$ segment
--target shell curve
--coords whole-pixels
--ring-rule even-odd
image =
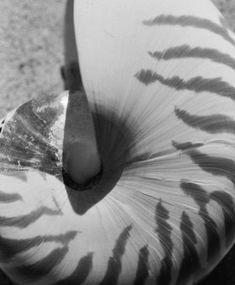
[[[196,1],[182,0],[176,4],[173,0],[159,1],[126,1],[125,5],[119,1],[98,0],[100,1],[79,1],[75,2],[75,24],[82,78],[94,119],[99,150],[104,164],[103,175],[100,182],[90,191],[76,192],[65,186],[61,175],[63,139],[65,115],[48,145],[48,133],[58,121],[57,114],[65,114],[66,107],[58,103],[65,94],[36,100],[35,117],[46,115],[46,124],[34,124],[31,136],[35,135],[35,152],[31,155],[32,145],[25,152],[25,146],[18,143],[17,130],[24,121],[20,117],[14,118],[14,114],[21,112],[27,121],[27,115],[31,115],[26,103],[9,116],[3,129],[3,138],[11,121],[18,128],[10,130],[17,144],[9,149],[5,139],[5,153],[9,152],[14,171],[18,173],[17,185],[13,185],[10,166],[8,175],[1,173],[2,189],[0,200],[2,204],[0,224],[1,242],[10,253],[1,246],[1,266],[12,279],[23,284],[173,284],[192,284],[209,272],[219,261],[234,243],[234,182],[235,157],[234,146],[234,97],[235,83],[233,78],[235,50],[234,35],[223,26],[220,15],[208,1]],[[22,148],[19,162],[13,158],[18,146]],[[43,107],[48,105],[57,106],[54,113]],[[34,158],[32,167],[24,162],[27,155],[30,161]],[[36,159],[39,151],[46,159]],[[34,134],[39,126],[41,135]],[[45,143],[50,147],[39,147]],[[50,121],[53,113],[56,119]],[[12,202],[15,208],[9,208]],[[11,239],[14,234],[18,239]]]

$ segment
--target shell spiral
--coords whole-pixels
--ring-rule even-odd
[[[74,0],[74,23],[81,74],[85,92],[64,92],[58,95],[37,98],[25,103],[7,115],[1,125],[0,153],[0,266],[16,284],[59,284],[108,284],[117,285],[125,284],[192,285],[211,271],[233,245],[235,236],[235,75],[235,36],[226,26],[223,18],[209,0],[126,0]],[[88,113],[92,115],[98,151],[102,162],[102,171],[84,188],[70,180],[63,171],[66,140],[74,133],[71,124],[79,128],[74,138],[88,143],[91,138],[84,138],[89,122],[83,119]],[[71,105],[75,111],[75,116],[70,110]]]

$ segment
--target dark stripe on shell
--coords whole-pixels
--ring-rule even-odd
[[[181,183],[181,187],[184,193],[192,198],[198,206],[199,207],[199,211],[198,213],[204,222],[206,232],[207,236],[207,255],[208,261],[213,260],[214,260],[216,256],[217,256],[220,249],[220,237],[217,230],[217,226],[213,219],[210,216],[206,207],[210,200],[210,198],[206,191],[200,186],[194,183],[182,181]]]
[[[118,284],[118,279],[122,269],[122,266],[121,259],[125,252],[126,245],[130,235],[130,232],[132,228],[132,226],[130,225],[124,229],[118,238],[116,242],[115,246],[113,250],[113,256],[109,258],[108,264],[107,266],[107,270],[103,279],[99,284],[100,285],[110,285],[110,284],[114,285]]]
[[[23,265],[18,266],[14,267],[14,273],[24,279],[29,280],[32,282],[38,282],[38,280],[44,277],[63,260],[68,251],[68,247],[62,247],[64,248],[59,248],[54,250],[47,256],[41,260],[33,264]]]
[[[178,46],[167,49],[161,52],[160,51],[150,52],[149,51],[150,56],[159,60],[167,60],[176,59],[187,58],[208,59],[214,62],[222,64],[227,66],[230,67],[235,70],[235,59],[228,54],[224,53],[221,52],[215,49],[210,48],[206,48],[196,47],[193,48],[187,45],[180,45],[182,46]]]
[[[220,115],[220,114],[204,116],[192,115],[184,110],[178,109],[180,108],[175,108],[175,112],[176,116],[189,126],[195,128],[214,134],[218,133],[222,133],[224,132],[234,134],[235,132],[235,121],[233,120],[229,117],[224,115]]]
[[[5,121],[5,118],[1,120],[0,125],[0,135],[3,130]]]
[[[194,149],[186,151],[186,154],[191,158],[193,162],[199,166],[203,170],[216,176],[220,176],[225,177],[228,179],[235,185],[235,162],[231,159],[220,157],[216,157],[201,153],[197,150]],[[181,149],[181,144],[176,142],[173,143],[173,144],[175,148],[180,149]]]
[[[218,157],[213,157],[202,153],[194,149],[186,150],[186,152],[197,165],[205,171],[212,174],[216,176],[223,176],[229,179],[235,186],[235,162],[230,159]],[[235,222],[235,216],[234,203],[232,197],[228,193],[220,191],[215,191],[208,195],[208,199],[216,201],[220,205],[222,210],[224,214],[224,221],[226,240],[226,245],[231,244],[235,235],[235,230],[233,226]],[[174,142],[173,145],[178,149],[184,150],[181,144]]]
[[[161,201],[157,203],[155,217],[157,226],[156,231],[158,235],[159,240],[163,249],[165,256],[161,262],[161,269],[157,279],[157,284],[166,285],[170,284],[171,280],[172,258],[173,244],[171,238],[171,236],[172,228],[168,222],[169,218],[169,211],[163,206]]]
[[[230,246],[233,242],[235,235],[235,230],[234,226],[235,222],[235,212],[233,199],[228,193],[220,191],[214,191],[214,192],[210,194],[210,199],[216,201],[220,206],[223,212],[224,216],[225,239],[226,245],[226,246]]]
[[[56,283],[56,285],[79,285],[83,283],[87,278],[92,269],[92,262],[93,254],[94,253],[90,252],[88,254],[84,256],[80,259],[77,267],[73,273],[68,277],[61,281]]]
[[[18,201],[22,201],[22,199],[21,195],[20,195],[17,193],[8,193],[1,191],[0,192],[0,203],[10,203]]]
[[[216,23],[211,21],[208,19],[198,17],[189,15],[176,16],[170,15],[160,15],[152,19],[143,21],[143,24],[147,26],[164,25],[170,25],[174,26],[176,25],[184,27],[191,27],[206,30],[220,36],[225,40],[232,44],[233,45],[235,45],[235,43],[233,39],[229,34],[225,27],[221,26]]]
[[[71,231],[67,233],[59,235],[54,235],[37,236],[33,238],[27,239],[13,239],[5,238],[0,236],[0,262],[5,263],[9,261],[9,259],[11,259],[16,255],[29,249],[43,245],[44,243],[51,242],[55,242],[63,244],[61,245],[66,245],[72,240],[76,237],[77,233],[76,231]]]
[[[146,245],[140,249],[139,252],[137,269],[136,274],[135,280],[133,284],[134,285],[140,285],[144,284],[149,275],[148,270],[148,262],[149,252],[148,245]]]
[[[153,84],[151,83],[159,82],[164,85],[177,90],[188,90],[193,91],[197,93],[203,92],[207,92],[212,93],[229,98],[235,101],[235,88],[231,85],[220,78],[211,78],[213,79],[204,78],[200,76],[194,77],[188,80],[184,80],[178,76],[174,76],[170,78],[165,78],[161,75],[151,70],[147,70],[141,69],[135,76],[140,82],[146,85]]]
[[[45,215],[50,216],[55,216],[60,215],[62,214],[60,210],[56,210],[50,209],[46,207],[43,206],[38,209],[29,213],[29,214],[24,215],[15,217],[8,217],[0,216],[0,226],[13,226],[19,228],[24,228],[28,226],[38,220],[41,216]]]
[[[194,148],[198,148],[204,145],[202,144],[204,143],[196,143],[188,142],[180,143],[180,144],[176,142],[173,139],[172,144],[173,146],[179,150],[189,150]]]
[[[187,284],[189,277],[192,273],[196,273],[199,270],[200,266],[200,259],[199,257],[195,246],[196,242],[196,238],[193,227],[193,224],[190,219],[186,212],[183,212],[181,218],[181,222],[180,227],[182,235],[183,249],[183,257],[178,276],[178,280],[177,280],[176,284]]]

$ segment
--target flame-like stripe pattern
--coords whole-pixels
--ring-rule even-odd
[[[0,140],[1,151],[0,224],[0,266],[13,281],[19,284],[110,284],[114,285],[127,284],[190,285],[195,283],[211,271],[233,245],[235,236],[234,186],[235,182],[235,83],[234,79],[235,37],[225,26],[220,14],[208,0],[128,0],[124,2],[117,0],[75,0],[74,16],[76,36],[82,80],[92,111],[99,151],[103,164],[102,177],[98,184],[86,191],[75,191],[65,184],[62,173],[62,154],[63,138],[66,134],[66,121],[68,102],[75,94],[66,92],[61,95],[32,100],[19,108],[6,118]]]

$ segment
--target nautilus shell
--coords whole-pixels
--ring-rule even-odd
[[[66,91],[58,95],[43,96],[27,102],[7,115],[2,123],[0,141],[0,267],[16,284],[101,284],[128,284],[187,285],[194,284],[210,272],[234,244],[235,232],[235,214],[234,209],[235,187],[235,36],[225,25],[223,18],[210,1],[204,0],[111,0],[74,0],[74,24],[81,75],[85,91]],[[67,164],[72,159],[76,164]]]

